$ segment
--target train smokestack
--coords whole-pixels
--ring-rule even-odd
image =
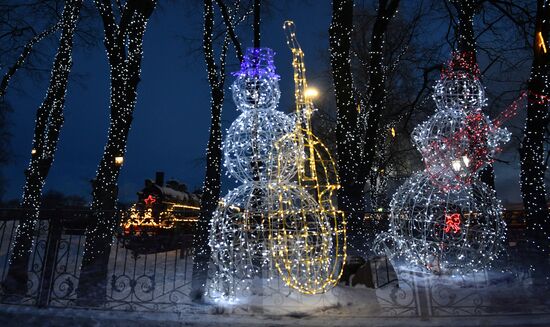
[[[155,184],[156,184],[161,187],[165,186],[164,185],[164,172],[156,172]]]

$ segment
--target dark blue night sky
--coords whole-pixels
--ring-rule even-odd
[[[204,177],[205,151],[210,120],[209,93],[203,57],[201,51],[189,51],[193,48],[201,49],[202,27],[202,7],[197,5],[195,14],[188,12],[189,6],[164,4],[151,19],[145,36],[142,75],[133,125],[130,133],[125,162],[121,175],[119,196],[122,201],[133,201],[145,178],[154,178],[155,170],[165,171],[167,178],[174,178],[186,183],[192,189],[200,187]],[[77,194],[90,198],[91,187],[89,181],[94,177],[107,135],[109,109],[109,91],[108,68],[102,43],[96,49],[85,51],[77,48],[74,57],[73,73],[84,75],[69,84],[65,113],[66,117],[56,158],[47,182],[46,189],[60,190],[67,194]],[[272,47],[277,53],[275,59],[281,82],[282,97],[279,109],[287,111],[292,108],[294,94],[290,51],[287,47],[282,27],[284,20],[293,19],[298,27],[298,36],[306,53],[310,83],[315,85],[315,76],[325,72],[328,66],[319,64],[321,58],[328,54],[328,30],[331,6],[330,1],[313,1],[307,4],[297,1],[281,5],[263,18],[262,33],[262,46]],[[5,199],[16,198],[20,196],[24,178],[24,173],[30,154],[35,113],[45,94],[47,81],[37,82],[17,81],[32,90],[25,95],[15,92],[8,92],[8,98],[14,109],[11,119],[13,163],[4,170],[10,184]],[[223,114],[224,131],[238,114],[228,91]],[[238,70],[233,49],[231,49],[231,62],[228,71]],[[251,37],[242,39],[243,47],[251,46]],[[189,46],[182,36],[196,40],[196,44]],[[226,89],[232,81],[232,77],[227,78]]]
[[[202,6],[197,6],[192,10],[186,5],[167,3],[160,7],[149,23],[145,38],[142,75],[133,125],[130,133],[125,162],[120,179],[119,198],[125,202],[134,200],[145,178],[154,178],[155,171],[165,171],[167,179],[174,178],[187,184],[191,190],[201,186],[204,176],[205,152],[210,121],[209,90],[201,48],[202,28]],[[108,69],[103,44],[94,49],[85,51],[77,48],[74,57],[73,73],[83,75],[69,84],[65,113],[66,117],[55,162],[45,188],[59,190],[67,194],[78,194],[90,199],[90,180],[94,177],[107,135],[109,107],[109,88]],[[324,89],[330,87],[322,76],[326,76],[328,69],[328,28],[330,23],[331,1],[284,1],[276,4],[279,8],[264,16],[262,27],[262,45],[276,50],[275,62],[281,79],[281,110],[288,111],[293,108],[294,94],[290,51],[287,47],[282,27],[284,20],[295,20],[299,40],[305,52],[309,83]],[[14,109],[11,119],[13,163],[4,169],[10,186],[4,199],[19,198],[25,177],[23,173],[30,155],[35,113],[46,91],[47,80],[38,83],[22,80],[24,75],[19,75],[16,82],[33,90],[24,95],[8,91],[8,98]],[[518,164],[512,167],[496,164],[498,196],[505,201],[519,202]],[[227,91],[223,117],[224,131],[238,114],[230,95]],[[237,70],[234,52],[231,47],[229,72]],[[240,37],[244,48],[251,46],[251,37]],[[239,35],[250,35],[250,27],[242,26]],[[226,90],[232,81],[232,77],[227,77]],[[183,36],[197,41],[191,45]]]

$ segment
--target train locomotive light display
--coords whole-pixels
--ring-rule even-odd
[[[156,181],[146,180],[146,185],[138,195],[138,201],[128,210],[122,213],[122,231],[119,236],[122,240],[125,247],[141,253],[147,253],[172,250],[176,248],[180,248],[189,242],[192,236],[192,232],[198,218],[200,200],[198,196],[185,190],[185,186],[174,181],[170,181],[164,186],[164,174],[159,172]]]
[[[478,179],[479,172],[491,162],[500,145],[509,140],[509,133],[492,122],[481,110],[486,101],[477,66],[468,61],[469,54],[455,54],[434,88],[434,97],[437,107],[435,114],[414,129],[412,136],[413,142],[422,155],[426,169],[411,176],[398,190],[391,201],[390,227],[387,233],[380,234],[375,242],[375,248],[393,258],[403,258],[408,263],[435,272],[462,273],[486,268],[498,255],[505,240],[506,228],[502,215],[502,207],[493,190]]]

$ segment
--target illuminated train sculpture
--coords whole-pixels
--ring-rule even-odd
[[[129,209],[123,213],[121,223],[122,231],[119,236],[125,247],[142,253],[164,251],[180,248],[186,244],[191,245],[192,235],[194,226],[198,219],[200,203],[199,195],[187,192],[185,184],[181,184],[175,181],[169,181],[164,185],[164,173],[157,171],[155,181],[145,179],[145,186],[138,194],[138,201]]]

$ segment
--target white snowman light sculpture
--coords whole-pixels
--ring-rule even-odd
[[[230,126],[223,141],[224,163],[227,173],[243,184],[228,193],[221,201],[212,219],[209,244],[212,250],[212,258],[214,270],[210,287],[210,296],[217,298],[233,299],[249,295],[254,278],[263,278],[262,271],[269,268],[270,254],[267,244],[268,204],[267,198],[269,179],[274,169],[283,169],[285,175],[290,178],[295,174],[296,168],[290,153],[284,165],[274,163],[271,154],[274,142],[292,131],[294,125],[291,118],[276,109],[280,96],[278,81],[279,77],[275,72],[273,60],[274,52],[267,48],[249,48],[246,52],[240,71],[235,73],[236,79],[231,87],[235,104],[242,113]],[[288,148],[291,153],[294,149],[291,143]]]
[[[493,190],[478,179],[479,172],[491,162],[500,144],[509,140],[509,133],[493,124],[481,111],[486,102],[484,91],[479,79],[479,72],[476,65],[470,64],[467,54],[456,54],[448,67],[442,73],[442,77],[435,86],[434,97],[437,107],[436,113],[414,130],[411,136],[414,143],[423,156],[426,169],[413,175],[397,191],[390,204],[390,229],[378,237],[375,243],[377,250],[395,259],[405,259],[408,263],[429,271],[441,273],[462,273],[486,268],[497,257],[505,238],[506,227],[502,217],[502,208]]]

